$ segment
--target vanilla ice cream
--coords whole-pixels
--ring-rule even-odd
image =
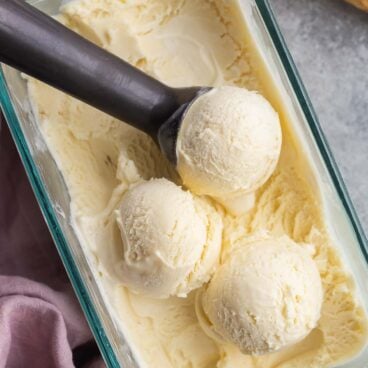
[[[276,166],[280,153],[282,136],[278,115],[266,99],[256,92],[232,86],[224,86],[212,90],[197,98],[190,107],[184,117],[179,131],[176,150],[177,158],[177,169],[185,185],[196,193],[209,195],[217,199],[226,206],[228,202],[231,210],[240,198],[253,192],[261,186],[271,175]]]
[[[196,198],[190,193],[183,190],[178,186],[166,179],[153,179],[137,185],[124,196],[120,208],[117,212],[117,219],[121,232],[124,250],[124,257],[117,265],[122,283],[135,292],[157,298],[166,298],[173,295],[185,296],[191,291],[209,280],[218,263],[221,249],[222,222],[220,216],[205,199]]]
[[[339,223],[327,223],[323,201],[329,189],[316,184],[317,173],[310,168],[311,159],[305,153],[305,144],[295,133],[301,122],[288,112],[287,97],[280,95],[278,86],[254,46],[254,35],[249,32],[236,0],[126,0],[79,0],[68,3],[57,18],[67,26],[163,82],[173,87],[204,86],[235,86],[258,92],[267,98],[279,115],[282,129],[282,145],[280,158],[272,175],[253,195],[254,207],[242,216],[233,217],[221,205],[215,210],[222,219],[223,229],[221,263],[226,263],[233,251],[255,234],[264,231],[277,238],[287,236],[303,248],[310,244],[314,245],[313,259],[317,265],[323,285],[323,300],[320,318],[317,325],[305,339],[277,352],[256,356],[245,354],[232,344],[227,344],[210,337],[202,329],[195,312],[195,290],[184,299],[175,296],[165,299],[152,298],[133,292],[121,282],[121,264],[124,259],[124,246],[116,215],[127,192],[141,182],[163,177],[182,185],[175,172],[149,136],[33,79],[28,84],[32,104],[45,140],[63,176],[69,192],[73,225],[89,262],[95,273],[95,279],[104,295],[115,325],[128,340],[141,367],[180,368],[232,368],[236,367],[257,368],[310,368],[333,367],[356,356],[368,341],[367,314],[356,292],[353,279],[337,249],[342,240],[331,236]],[[163,205],[167,198],[164,190],[161,196]],[[340,248],[349,246],[341,243]]]
[[[231,253],[226,261],[218,270],[201,296],[198,302],[202,304],[203,312],[206,318],[199,312],[199,318],[206,331],[234,344],[245,354],[264,354],[280,350],[305,338],[317,325],[320,315],[323,297],[321,279],[316,265],[306,250],[295,243],[288,237],[284,236],[280,238],[268,238],[243,244]]]

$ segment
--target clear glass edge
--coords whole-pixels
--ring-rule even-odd
[[[345,210],[352,225],[363,255],[368,265],[368,242],[358,217],[351,200],[344,182],[330,148],[328,144],[311,102],[292,57],[288,49],[284,38],[278,25],[270,4],[268,0],[254,0],[262,17],[268,32],[294,91],[311,130],[333,183]]]
[[[27,143],[20,127],[20,124],[12,104],[10,95],[8,93],[5,79],[2,68],[0,65],[0,105],[23,164],[32,188],[35,194],[36,198],[62,261],[83,311],[106,364],[111,368],[119,368],[120,364],[106,335],[86,287],[85,287],[83,279],[73,258],[54,211],[53,207],[49,205],[50,201],[46,190],[41,179],[37,168],[33,160]]]
[[[0,66],[0,103],[4,116],[7,121],[28,177],[44,217],[77,296],[98,345],[108,367],[121,367],[105,333],[90,296],[81,275],[69,249],[53,208],[49,204],[49,199],[37,168],[32,160],[29,148],[22,131],[16,114],[12,105],[11,98],[8,92],[4,75]],[[299,103],[308,123],[333,183],[356,235],[360,249],[368,266],[368,242],[361,225],[339,170],[327,142],[309,98],[278,25],[268,0],[254,0],[278,55],[281,61]]]

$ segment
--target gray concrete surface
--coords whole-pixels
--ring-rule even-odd
[[[272,6],[289,48],[296,63],[339,167],[366,234],[368,236],[368,14],[358,10],[340,0],[269,0]]]

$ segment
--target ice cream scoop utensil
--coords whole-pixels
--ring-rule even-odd
[[[179,126],[185,110],[189,103],[208,89],[199,87],[187,88],[170,88],[70,30],[52,18],[21,0],[0,0],[0,61],[73,96],[84,102],[149,134],[159,143],[162,150],[172,163],[176,162],[175,146]]]

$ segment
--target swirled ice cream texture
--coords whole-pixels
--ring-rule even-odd
[[[195,313],[193,292],[186,298],[172,298],[162,301],[133,294],[121,285],[115,271],[116,261],[122,257],[121,236],[113,214],[128,188],[143,180],[165,177],[180,183],[178,177],[155,145],[147,136],[124,124],[36,81],[29,82],[29,92],[46,141],[63,174],[69,190],[72,214],[81,242],[88,253],[103,288],[111,291],[107,297],[113,313],[147,367],[193,367],[306,368],[322,368],[353,357],[367,342],[366,314],[354,297],[354,286],[327,232],[319,202],[309,183],[311,172],[298,160],[303,154],[292,134],[294,122],[282,119],[283,139],[281,158],[274,174],[256,193],[254,206],[249,213],[236,219],[228,214],[220,212],[224,224],[223,257],[247,237],[264,230],[275,236],[287,235],[300,244],[315,244],[314,259],[317,263],[324,291],[321,319],[310,335],[296,345],[279,352],[259,357],[245,355],[231,345],[220,344],[206,336],[199,325]],[[263,72],[261,60],[253,58],[255,54],[246,37],[247,32],[234,1],[216,0],[153,0],[147,1],[85,0],[72,2],[63,8],[59,17],[64,24],[155,77],[173,86],[210,85],[235,85],[258,91],[272,101],[258,73]]]

